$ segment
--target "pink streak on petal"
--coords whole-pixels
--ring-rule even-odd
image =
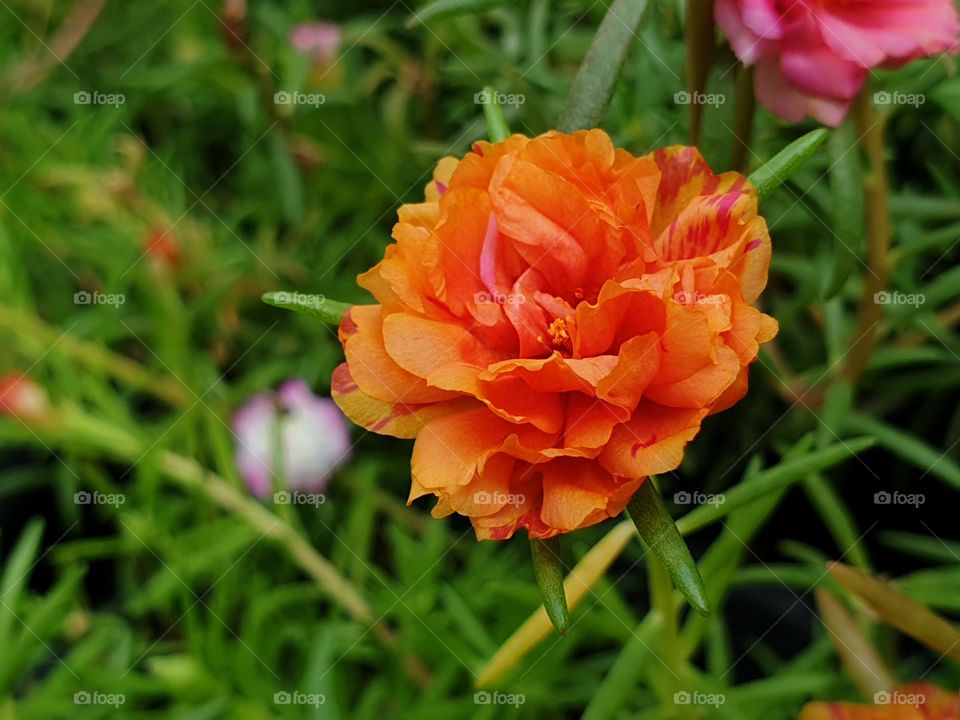
[[[495,266],[499,233],[496,218],[493,212],[491,212],[489,218],[481,250],[480,263],[480,279],[491,293],[496,293],[496,289]]]

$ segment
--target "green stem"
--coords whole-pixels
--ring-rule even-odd
[[[738,69],[735,94],[734,143],[731,161],[731,168],[744,174],[749,166],[749,158],[756,104],[753,86],[753,69],[742,64]]]
[[[673,703],[674,693],[681,688],[683,658],[680,652],[678,617],[678,606],[679,596],[675,599],[670,570],[657,558],[652,558],[648,563],[648,578],[650,590],[651,607],[659,620],[658,654],[671,675],[662,692],[662,703]],[[688,708],[678,704],[678,717],[684,718],[689,716]]]
[[[883,306],[875,301],[875,294],[885,291],[889,270],[889,258],[891,239],[891,217],[888,178],[884,144],[885,118],[878,116],[873,105],[870,86],[866,85],[856,99],[853,112],[861,144],[867,158],[867,169],[864,198],[866,221],[868,273],[864,279],[856,327],[851,339],[852,345],[841,376],[852,384],[856,384],[868,364],[876,345]]]
[[[491,142],[500,142],[510,137],[511,133],[500,105],[497,101],[497,92],[492,88],[488,86],[482,90],[482,95],[484,99],[483,108],[483,112],[487,127],[488,132],[488,136]]]
[[[687,53],[686,68],[686,86],[692,98],[689,108],[690,118],[690,144],[695,146],[700,144],[702,123],[705,105],[695,100],[705,93],[709,75],[713,63],[715,39],[713,0],[687,0],[685,29]]]

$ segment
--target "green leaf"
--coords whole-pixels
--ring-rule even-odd
[[[659,560],[670,575],[672,583],[684,596],[692,607],[702,615],[709,615],[710,607],[704,584],[696,564],[653,482],[648,478],[640,487],[627,506],[627,513],[633,521],[643,541]]]
[[[924,535],[893,531],[883,533],[880,537],[881,543],[890,549],[908,554],[935,563],[956,563],[960,555],[960,542]]]
[[[607,111],[616,81],[635,37],[645,10],[648,4],[647,0],[614,0],[605,16],[577,73],[558,123],[558,129],[567,132],[596,127],[601,123]]]
[[[859,542],[860,534],[854,519],[838,494],[834,486],[819,473],[812,473],[804,481],[804,489],[845,557],[849,557],[852,563],[860,569],[869,569],[869,559],[863,544]],[[841,431],[851,410],[853,401],[853,388],[848,382],[840,381],[830,387],[826,394],[820,416],[820,425],[817,430],[816,440],[818,447],[827,447],[834,439],[839,439]]]
[[[929,445],[912,434],[863,414],[856,413],[849,416],[848,427],[858,432],[863,432],[874,436],[880,444],[892,453],[923,471],[944,481],[955,488],[960,490],[960,466],[945,453]]]
[[[816,432],[816,446],[820,448],[825,447],[839,438],[853,407],[853,386],[847,381],[838,381],[829,388],[825,395],[823,405],[819,414],[820,424]]]
[[[18,624],[20,629],[18,637],[5,651],[10,664],[4,667],[0,682],[0,687],[4,687],[26,673],[33,658],[47,650],[47,644],[63,627],[81,583],[86,573],[86,566],[78,565],[66,570],[62,579],[45,595],[30,605],[29,609],[21,615],[21,620]]]
[[[861,534],[858,530],[854,519],[833,486],[820,473],[813,473],[804,482],[804,488],[808,497],[831,534],[841,552],[841,557],[848,557],[852,564],[859,569],[867,570],[871,567],[864,545],[860,541]]]
[[[734,510],[770,493],[796,482],[812,473],[820,471],[845,460],[867,449],[875,444],[874,438],[854,438],[810,453],[794,459],[785,460],[774,467],[760,472],[750,479],[740,483],[722,495],[724,502],[715,504],[701,505],[677,521],[677,526],[682,534],[686,535],[713,523]]]
[[[483,88],[481,95],[483,102],[483,112],[487,127],[488,132],[488,136],[491,142],[500,142],[510,137],[510,130],[505,119],[501,106],[496,102],[497,94],[493,88],[488,86]]]
[[[304,214],[304,194],[301,175],[297,168],[283,133],[277,132],[271,134],[269,146],[276,182],[276,189],[280,199],[284,218],[290,223],[295,225],[300,223]],[[294,106],[285,106],[291,108]]]
[[[6,563],[0,584],[0,643],[0,647],[10,647],[10,628],[18,610],[21,594],[32,570],[42,537],[44,525],[41,520],[35,519],[28,524],[22,532]]]
[[[848,122],[830,133],[828,145],[830,168],[828,172],[830,192],[833,200],[832,217],[833,240],[831,244],[832,258],[829,271],[826,275],[822,295],[824,299],[832,298],[841,290],[855,267],[862,250],[862,240],[864,231],[863,182],[857,139],[852,122]]]
[[[564,569],[560,559],[560,549],[556,538],[548,540],[531,540],[530,544],[535,576],[542,595],[544,607],[549,618],[556,629],[562,636],[569,630],[569,619],[568,606],[563,583],[564,579]]]
[[[829,563],[828,569],[833,578],[866,605],[869,611],[881,621],[892,626],[936,652],[960,662],[960,629],[947,620],[906,595],[887,581],[859,571],[841,563]]]
[[[749,176],[750,182],[754,185],[761,200],[767,197],[782,184],[823,145],[830,133],[822,128],[808,133],[792,143]]]
[[[406,28],[412,28],[418,24],[422,24],[429,20],[459,15],[480,12],[501,5],[509,4],[511,0],[436,0],[418,11],[406,22]]]
[[[339,325],[350,305],[329,299],[322,295],[287,291],[275,291],[266,293],[262,297],[262,301],[271,306],[291,310],[306,315],[319,318],[324,322],[334,325]]]
[[[636,691],[638,684],[642,683],[648,669],[650,661],[656,657],[651,647],[655,636],[661,631],[663,623],[662,615],[649,612],[639,626],[630,635],[613,665],[593,695],[583,715],[582,720],[601,720],[614,717]]]

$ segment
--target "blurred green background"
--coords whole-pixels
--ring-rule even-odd
[[[960,612],[960,547],[955,510],[960,481],[960,248],[960,82],[953,59],[928,60],[872,78],[876,88],[924,95],[920,106],[885,108],[895,227],[891,290],[924,295],[923,305],[885,306],[879,346],[855,388],[835,378],[853,333],[865,252],[843,182],[862,182],[849,126],[764,205],[776,251],[764,308],[782,324],[777,356],[764,355],[752,372],[752,392],[738,407],[710,421],[665,489],[718,492],[779,459],[867,434],[879,445],[689,539],[697,556],[716,541],[727,543],[711,586],[728,601],[709,622],[685,625],[698,689],[726,693],[723,707],[693,709],[661,703],[671,672],[637,629],[648,610],[641,547],[631,544],[576,612],[567,638],[550,637],[496,683],[501,692],[523,694],[520,706],[486,705],[474,698],[475,673],[539,603],[525,541],[477,544],[463,519],[430,520],[428,502],[407,509],[409,442],[356,434],[354,457],[335,477],[320,507],[262,506],[247,496],[234,465],[230,415],[249,395],[301,376],[323,395],[342,354],[333,328],[261,304],[261,293],[286,287],[351,302],[365,300],[354,278],[382,257],[399,204],[417,200],[438,158],[462,154],[487,133],[475,95],[485,84],[524,100],[504,109],[513,131],[536,135],[554,126],[569,86],[605,11],[605,3],[527,0],[407,27],[412,2],[6,0],[0,4],[0,371],[26,371],[56,404],[92,420],[86,432],[64,433],[7,418],[0,419],[0,718],[436,718],[681,717],[792,718],[806,699],[856,695],[840,672],[811,596],[829,557],[897,576],[910,595],[944,612]],[[688,139],[687,109],[674,98],[685,87],[682,3],[651,1],[604,126],[619,145],[637,154]],[[730,51],[719,43],[710,88],[725,100],[707,110],[702,149],[716,170],[730,168],[736,66]],[[380,631],[345,611],[304,570],[304,545],[327,559],[362,596]],[[925,673],[956,689],[960,675],[920,647],[882,631],[877,638],[904,680]],[[320,61],[292,48],[288,35],[299,24],[319,20],[341,25],[343,42],[333,58]],[[750,165],[755,167],[814,125],[789,127],[760,111]],[[565,543],[572,563],[602,537],[609,526],[578,532]],[[877,506],[875,492],[923,492],[921,507]],[[209,468],[242,504],[212,497],[196,468]],[[277,91],[323,95],[316,105],[277,105]],[[78,505],[79,491],[120,495],[122,505]],[[122,296],[123,304],[77,304],[77,292]],[[160,237],[179,254],[173,263],[147,250]],[[836,295],[823,292],[827,276],[840,278]]]

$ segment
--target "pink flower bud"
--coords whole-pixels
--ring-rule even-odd
[[[10,372],[0,377],[0,413],[14,417],[24,422],[34,422],[41,421],[48,417],[50,409],[50,405],[46,394],[43,389],[24,374],[19,372]]]
[[[342,43],[342,32],[340,26],[332,23],[324,22],[311,22],[296,26],[291,33],[289,39],[291,44],[297,51],[311,56],[317,63],[326,64],[332,61],[336,55]]]
[[[236,443],[236,463],[242,477],[252,493],[260,497],[268,496],[273,486],[273,475],[281,474],[282,489],[320,492],[324,489],[331,473],[349,458],[351,446],[350,434],[344,417],[332,400],[312,394],[305,380],[293,379],[284,383],[278,391],[259,393],[250,398],[234,415],[232,425]]]

